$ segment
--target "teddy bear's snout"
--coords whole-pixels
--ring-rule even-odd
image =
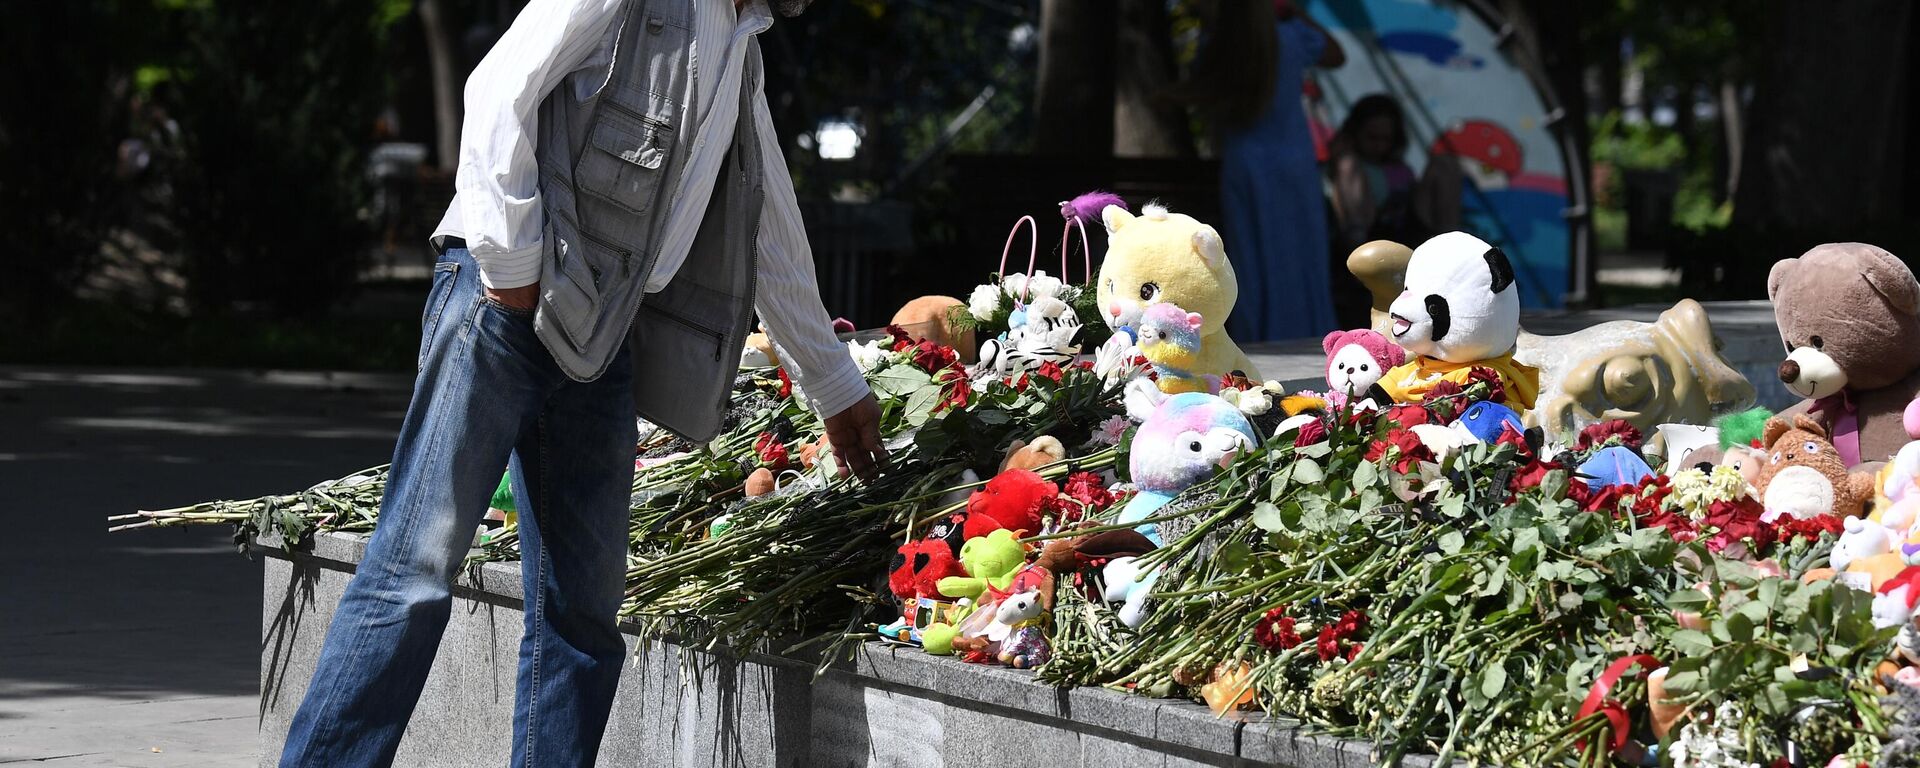
[[[1801,372],[1798,362],[1789,359],[1785,361],[1780,365],[1778,373],[1780,380],[1784,383],[1792,384],[1799,378]]]

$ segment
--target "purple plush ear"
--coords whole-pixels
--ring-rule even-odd
[[[1090,226],[1103,222],[1102,213],[1107,206],[1115,206],[1127,211],[1127,206],[1124,200],[1113,193],[1097,190],[1076,197],[1071,200],[1062,202],[1060,211],[1064,219],[1071,221],[1077,218],[1083,225]]]

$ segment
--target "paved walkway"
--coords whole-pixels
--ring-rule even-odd
[[[236,555],[225,527],[106,534],[106,515],[221,498],[246,498],[293,489],[387,461],[411,381],[399,376],[0,367],[0,593],[0,764],[43,763],[65,766],[256,766],[261,565]]]

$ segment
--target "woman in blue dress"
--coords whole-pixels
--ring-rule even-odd
[[[1222,237],[1239,282],[1239,299],[1226,325],[1232,337],[1242,342],[1322,336],[1336,327],[1329,277],[1329,240],[1323,187],[1301,94],[1306,69],[1311,66],[1331,68],[1344,64],[1344,52],[1325,30],[1284,0],[1278,0],[1269,16],[1263,3],[1246,2],[1254,21],[1229,13],[1209,34],[1214,69],[1230,66],[1255,68],[1225,82],[1239,82],[1246,91],[1228,96],[1214,115],[1221,129]]]

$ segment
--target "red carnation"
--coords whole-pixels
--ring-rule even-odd
[[[903,328],[896,324],[887,326],[885,329],[892,341],[891,349],[896,352],[904,351],[914,345],[914,341]]]
[[[1471,387],[1477,384],[1485,385],[1486,389],[1484,400],[1496,403],[1503,403],[1507,400],[1504,388],[1504,380],[1497,370],[1481,366],[1476,366],[1470,370],[1466,387]]]
[[[776,472],[784,470],[789,464],[789,453],[785,444],[778,441],[771,432],[763,432],[757,439],[755,445],[755,452],[763,465]]]
[[[1326,426],[1318,419],[1302,424],[1295,433],[1295,446],[1304,446],[1316,444],[1325,441],[1329,434]]]
[[[1776,526],[1780,539],[1785,540],[1801,538],[1811,541],[1817,541],[1822,534],[1840,535],[1844,529],[1843,517],[1828,513],[1804,519],[1786,518]]]
[[[793,383],[784,368],[777,369],[778,378],[781,383],[778,393],[779,398],[786,399],[792,396]]]
[[[1316,639],[1316,648],[1320,661],[1324,662],[1332,660],[1340,655],[1339,643],[1332,625],[1328,625],[1321,630]]]
[[[1279,652],[1290,649],[1300,644],[1303,640],[1295,631],[1296,620],[1292,617],[1284,615],[1286,608],[1282,606],[1268,611],[1256,625],[1254,632],[1256,643],[1270,651]]]
[[[1463,386],[1451,380],[1444,379],[1429,387],[1424,399],[1428,401],[1458,396],[1464,392]]]
[[[1051,361],[1045,361],[1035,372],[1038,376],[1050,379],[1056,383],[1060,383],[1064,377],[1064,370],[1057,364]]]
[[[1617,437],[1619,444],[1637,450],[1642,446],[1643,437],[1639,430],[1623,419],[1616,419],[1591,425],[1581,430],[1577,445],[1577,450],[1584,451],[1607,444],[1611,438]]]
[[[1347,653],[1345,657],[1347,661],[1352,662],[1362,651],[1365,645],[1356,642],[1351,644],[1348,649]]]
[[[1336,638],[1344,639],[1364,630],[1367,620],[1365,614],[1358,610],[1349,610],[1344,612],[1338,621],[1333,625],[1334,634]]]
[[[1070,475],[1066,480],[1063,490],[1064,495],[1092,510],[1100,510],[1111,506],[1114,502],[1114,497],[1101,482],[1101,477],[1091,472],[1081,471]]]

